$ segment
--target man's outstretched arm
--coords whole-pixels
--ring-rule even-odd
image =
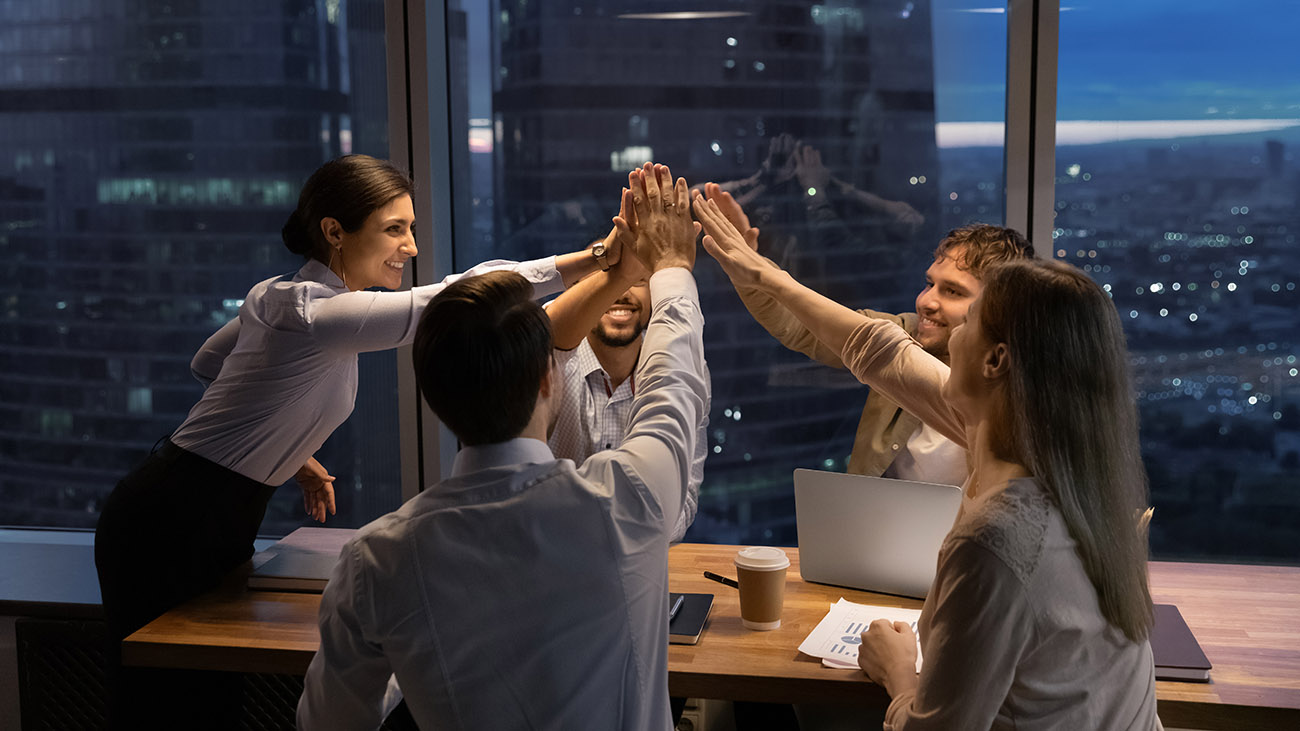
[[[697,195],[694,208],[705,233],[703,241],[705,250],[716,259],[736,287],[754,288],[780,302],[827,348],[839,353],[843,362],[859,380],[876,389],[959,444],[965,444],[967,435],[963,421],[947,404],[942,395],[942,388],[948,374],[948,367],[926,352],[897,325],[887,320],[871,318],[844,306],[808,288],[751,248],[714,202]]]
[[[547,314],[551,318],[554,346],[558,350],[570,350],[578,346],[612,304],[616,301],[632,286],[649,276],[649,272],[638,258],[635,251],[635,233],[636,219],[631,206],[631,191],[625,188],[622,192],[619,216],[614,219],[614,225],[603,242],[610,265],[608,270],[595,272],[568,288],[547,306]]]
[[[648,166],[631,185],[639,228],[637,250],[653,273],[650,278],[652,310],[642,347],[641,362],[636,375],[637,391],[625,440],[619,449],[598,453],[583,464],[581,470],[598,482],[612,485],[608,469],[637,475],[639,483],[652,493],[664,518],[664,531],[671,531],[682,512],[690,483],[694,453],[710,392],[702,343],[703,317],[700,310],[696,285],[691,273],[695,258],[695,224],[691,221],[686,183],[680,178],[674,186],[666,166]]]

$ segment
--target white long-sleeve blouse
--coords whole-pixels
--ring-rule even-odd
[[[192,360],[192,371],[208,388],[171,438],[176,445],[269,486],[282,484],[297,472],[353,410],[357,389],[358,353],[394,348],[412,342],[421,312],[428,302],[453,281],[495,270],[515,270],[533,283],[538,298],[564,288],[553,257],[521,263],[499,260],[487,262],[433,284],[393,292],[349,291],[340,278],[321,262],[311,259],[296,274],[270,278],[251,288],[235,319],[212,335]]]

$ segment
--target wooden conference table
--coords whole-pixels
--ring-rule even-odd
[[[1176,604],[1214,666],[1211,683],[1157,682],[1159,712],[1165,726],[1213,729],[1265,729],[1300,728],[1300,568],[1153,562],[1149,571],[1155,602]],[[890,606],[919,607],[920,601],[804,582],[799,578],[797,549],[786,549],[791,558],[782,628],[768,632],[751,632],[741,626],[736,590],[702,577],[704,570],[735,576],[730,562],[738,546],[682,544],[669,550],[670,590],[715,594],[715,602],[708,625],[697,646],[672,645],[669,652],[669,686],[673,696],[771,702],[818,702],[883,706],[888,701],[884,691],[856,671],[826,669],[819,661],[801,654],[797,647],[837,599]],[[242,575],[234,575],[227,586],[174,609],[127,638],[123,647],[124,661],[131,665],[254,672],[303,674],[319,644],[317,621],[319,594],[246,591]]]

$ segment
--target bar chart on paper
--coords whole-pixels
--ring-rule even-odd
[[[861,635],[875,619],[886,619],[892,622],[902,621],[910,624],[915,634],[920,614],[920,609],[910,609],[853,603],[842,598],[836,603],[831,605],[827,614],[800,645],[799,650],[804,653],[821,659],[826,667],[841,668],[858,668],[858,650],[861,643]],[[922,662],[918,643],[917,668],[919,673]]]

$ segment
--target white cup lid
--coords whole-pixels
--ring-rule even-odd
[[[773,547],[749,547],[738,551],[735,562],[738,567],[754,570],[776,570],[786,568],[791,564],[786,554],[782,549]]]

